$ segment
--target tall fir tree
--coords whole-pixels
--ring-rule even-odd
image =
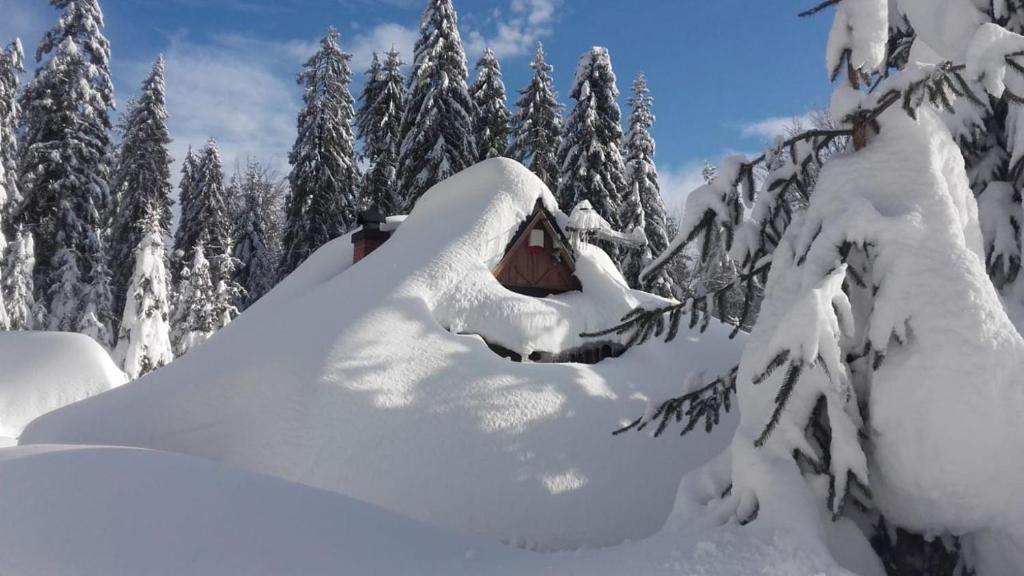
[[[199,221],[196,215],[197,205],[195,191],[195,181],[199,159],[190,145],[182,162],[180,174],[178,202],[179,208],[179,221],[174,233],[174,237],[170,259],[172,284],[176,284],[179,279],[180,273],[190,260],[192,249],[199,240]]]
[[[361,106],[356,118],[357,134],[364,142],[364,156],[370,167],[364,179],[361,197],[363,209],[375,209],[385,216],[397,214],[400,204],[397,186],[398,150],[402,116],[406,105],[405,79],[400,68],[403,64],[398,51],[393,48],[386,54],[386,58],[382,64],[375,53],[360,100]]]
[[[560,206],[568,213],[581,201],[588,200],[595,211],[615,229],[621,229],[621,205],[626,189],[624,162],[620,148],[623,138],[620,109],[617,102],[618,91],[609,53],[606,48],[594,47],[581,57],[570,95],[575,104],[565,125],[559,156],[560,173],[558,193]],[[606,242],[599,243],[614,260],[618,260],[618,248]]]
[[[655,122],[653,103],[645,76],[641,73],[635,79],[632,86],[633,93],[629,101],[631,111],[625,143],[626,161],[626,178],[629,202],[623,206],[623,227],[641,226],[648,244],[638,260],[634,251],[634,260],[628,268],[627,279],[635,286],[639,286],[639,271],[667,249],[669,244],[668,221],[658,179],[655,158],[656,144],[650,132]],[[674,284],[667,267],[664,267],[644,280],[643,288],[662,296],[669,297],[674,296]],[[639,210],[633,207],[637,202]],[[633,209],[624,210],[627,206]]]
[[[477,158],[473,129],[474,105],[466,84],[468,73],[466,58],[457,26],[457,15],[451,0],[429,0],[420,23],[420,36],[416,43],[413,67],[409,82],[409,100],[402,120],[399,156],[399,189],[403,196],[402,212],[409,212],[425,191],[435,184],[474,164]]]
[[[17,185],[17,129],[20,110],[17,97],[19,83],[18,77],[23,68],[23,51],[19,40],[15,39],[11,44],[0,52],[0,286],[8,273],[2,261],[6,252],[10,219],[9,214],[12,207],[21,203]],[[0,288],[0,330],[8,330],[11,325],[7,312],[3,290]]]
[[[33,277],[35,262],[33,237],[20,227],[16,231],[8,247],[3,266],[5,273],[0,281],[0,286],[7,311],[9,330],[34,330],[45,326],[45,316],[43,309],[35,302]]]
[[[512,120],[512,140],[509,154],[531,170],[553,191],[558,191],[559,167],[558,155],[561,142],[562,126],[562,107],[558,100],[551,74],[553,67],[545,61],[545,54],[542,45],[538,43],[535,57],[531,65],[533,72],[530,83],[520,91],[516,113]]]
[[[153,66],[150,75],[143,84],[141,97],[133,103],[125,121],[123,139],[115,175],[116,207],[109,248],[112,277],[113,306],[116,312],[124,312],[131,281],[137,271],[136,260],[145,237],[151,235],[154,215],[161,234],[168,235],[171,224],[170,138],[167,123],[163,58],[159,57]]]
[[[351,80],[349,65],[352,56],[339,48],[339,33],[332,27],[320,43],[320,49],[305,64],[298,80],[304,87],[304,106],[298,117],[298,135],[289,158],[292,168],[289,179],[291,190],[287,205],[286,226],[280,272],[282,277],[290,273],[323,244],[355,227],[359,209],[357,191],[359,176],[355,153],[353,129],[354,109],[349,87]]]
[[[276,225],[271,221],[273,208],[266,205],[276,199],[273,193],[274,184],[270,180],[266,171],[259,163],[249,160],[244,174],[236,176],[234,186],[240,197],[240,208],[235,217],[234,257],[236,262],[235,281],[244,292],[235,306],[242,312],[273,288],[277,276],[277,253],[273,236]]]
[[[102,230],[109,215],[110,201],[109,177],[112,153],[109,112],[115,105],[109,64],[110,46],[103,34],[103,16],[97,0],[50,0],[51,5],[64,11],[57,25],[45,34],[35,56],[42,63],[23,95],[25,129],[19,185],[25,198],[17,220],[27,225],[35,236],[37,298],[45,301],[50,312],[50,329],[80,331],[93,335],[105,346],[110,346],[110,302]]]
[[[113,354],[114,359],[133,380],[171,362],[174,356],[170,340],[170,318],[169,285],[166,267],[164,216],[156,206],[146,218],[136,225],[143,234],[133,258],[134,269],[128,288],[123,315],[119,323],[119,338]]]
[[[232,213],[228,204],[222,163],[216,141],[210,140],[196,163],[192,182],[194,225],[198,236],[195,244],[186,250],[190,262],[195,262],[194,252],[202,250],[210,270],[210,278],[215,290],[212,306],[218,319],[216,328],[224,327],[237,313],[235,304],[241,296],[241,288],[235,283],[234,274],[237,263],[233,256],[233,230]]]
[[[205,247],[201,241],[195,245],[190,258],[182,268],[181,277],[176,288],[172,310],[171,339],[175,354],[181,356],[211,337],[219,327],[218,317],[215,304],[216,295],[209,262],[204,255]]]
[[[18,186],[18,149],[17,132],[20,119],[20,106],[18,101],[19,75],[24,69],[24,57],[20,40],[16,39],[0,52],[0,257],[3,253],[4,236],[13,234],[14,228],[12,214],[22,201]]]
[[[510,116],[506,100],[506,91],[499,62],[493,50],[487,48],[476,65],[477,77],[469,92],[475,104],[474,131],[479,161],[490,158],[507,156],[510,128]]]

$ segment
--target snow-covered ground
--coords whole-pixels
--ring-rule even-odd
[[[108,354],[91,338],[78,334],[50,332],[0,332],[0,445],[11,445],[21,433],[26,424],[42,414],[124,384],[128,379],[115,365]]]
[[[590,576],[680,574],[736,576],[755,574],[786,576],[847,576],[829,557],[784,533],[763,528],[716,527],[714,507],[703,509],[701,502],[710,498],[708,472],[691,476],[680,491],[680,500],[663,533],[642,542],[600,550],[544,554],[502,546],[492,540],[433,527],[344,496],[178,454],[129,448],[42,445],[0,449],[0,564],[0,573],[22,576],[144,574],[156,576],[188,574],[196,576],[301,574],[307,576],[343,574],[406,575],[571,575]],[[862,552],[843,530],[832,535],[854,559]],[[880,572],[862,571],[862,575],[875,576]]]
[[[649,536],[661,528],[671,509],[681,476],[716,455],[727,445],[736,421],[733,414],[712,434],[682,441],[652,440],[641,433],[612,437],[610,431],[643,412],[647,402],[677,395],[690,369],[724,373],[738,361],[743,338],[728,340],[726,327],[713,327],[705,334],[684,332],[673,343],[652,343],[595,365],[514,363],[491,352],[478,334],[514,349],[574,346],[580,332],[609,327],[635,305],[662,301],[627,288],[602,251],[584,250],[577,265],[584,291],[540,299],[511,293],[499,285],[490,270],[539,197],[554,212],[555,200],[539,180],[516,162],[493,159],[458,175],[429,191],[384,247],[352,267],[348,237],[325,246],[285,282],[211,340],[168,367],[125,387],[50,414],[28,426],[21,443],[70,443],[138,446],[195,455],[348,495],[432,524],[487,536],[523,547],[548,550],[612,545]]]
[[[380,575],[439,574],[454,575],[523,573],[540,560],[496,543],[434,528],[344,496],[175,454],[129,448],[34,446],[0,449],[0,573],[22,576],[190,575],[194,576],[371,574]]]

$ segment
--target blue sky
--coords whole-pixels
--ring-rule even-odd
[[[485,45],[493,45],[501,59],[511,99],[527,79],[535,41],[544,42],[562,100],[566,98],[577,58],[593,44],[609,47],[625,105],[630,82],[637,72],[646,72],[656,101],[658,161],[668,202],[676,204],[695,183],[701,164],[733,151],[755,152],[785,119],[826,107],[829,91],[823,58],[830,15],[803,20],[795,15],[813,2],[790,0],[455,0],[471,66]],[[134,93],[156,55],[163,52],[168,60],[169,109],[175,156],[180,159],[189,144],[200,146],[210,135],[219,139],[227,164],[250,154],[287,172],[287,152],[293,140],[300,93],[294,79],[300,65],[315,49],[318,37],[333,23],[342,33],[342,46],[353,53],[357,84],[372,52],[396,45],[409,61],[424,0],[101,0],[113,53],[113,70],[120,103]],[[42,34],[58,15],[44,0],[0,0],[0,41],[20,35],[30,56]]]

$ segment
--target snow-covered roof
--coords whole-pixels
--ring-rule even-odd
[[[653,441],[643,435],[610,436],[610,431],[643,411],[647,401],[675,395],[688,370],[726,371],[736,363],[743,340],[728,341],[726,328],[713,326],[706,334],[683,332],[672,344],[652,343],[596,365],[513,363],[492,353],[480,336],[516,351],[553,350],[583,342],[578,333],[609,327],[634,306],[664,303],[659,298],[629,289],[605,253],[591,246],[576,256],[583,291],[533,299],[502,288],[491,271],[539,199],[563,227],[568,221],[543,183],[517,162],[495,158],[465,171],[429,190],[387,243],[353,266],[350,238],[341,238],[323,247],[292,275],[212,339],[169,366],[124,387],[41,417],[21,436],[26,443],[61,442],[141,446],[196,455],[338,492],[432,523],[545,549],[605,545],[645,536],[659,529],[670,509],[681,474],[722,450],[731,434],[731,422],[696,442]]]

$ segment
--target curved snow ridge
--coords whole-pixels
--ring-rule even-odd
[[[344,496],[171,453],[125,448],[45,445],[0,450],[0,569],[0,573],[27,576],[62,574],[89,576],[128,574],[219,576],[227,574],[263,575],[300,574],[305,575],[368,574],[402,576],[413,574],[522,574],[542,559],[482,539],[435,528]]]
[[[22,443],[55,442],[140,446],[200,456],[349,495],[417,519],[534,548],[551,549],[609,545],[650,535],[662,527],[682,476],[726,447],[736,419],[731,414],[710,436],[698,435],[680,442],[654,441],[642,433],[612,437],[610,431],[641,414],[648,401],[675,396],[692,366],[712,373],[728,371],[737,361],[744,337],[729,341],[727,327],[713,326],[705,334],[683,331],[670,345],[656,341],[595,365],[513,363],[493,353],[479,336],[453,334],[439,319],[477,318],[452,303],[480,302],[504,311],[485,327],[514,338],[531,331],[529,313],[547,314],[545,322],[572,320],[567,299],[531,299],[500,289],[489,270],[538,199],[554,208],[551,192],[523,166],[508,160],[488,160],[430,189],[388,242],[350,268],[352,247],[342,238],[322,248],[277,289],[202,346],[167,367],[118,390],[70,406],[34,421],[22,436]],[[601,300],[604,288],[617,298],[629,295],[601,270],[611,262],[584,258],[578,272],[606,277],[572,298]],[[593,320],[595,328],[611,326],[621,317],[620,309],[589,304],[606,315]]]
[[[108,353],[91,338],[78,334],[54,332],[0,332],[0,430],[0,437],[17,438],[28,423],[42,414],[127,383],[127,377],[114,363]]]

